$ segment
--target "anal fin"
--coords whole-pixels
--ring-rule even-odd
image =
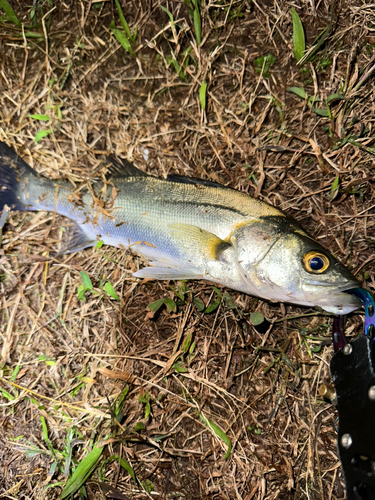
[[[160,280],[169,280],[198,279],[202,279],[203,276],[187,269],[179,269],[164,267],[157,267],[146,267],[141,269],[135,273],[133,273],[133,276],[139,278],[146,278]]]
[[[73,222],[72,225],[69,225],[63,235],[60,247],[58,254],[63,254],[72,253],[83,249],[89,247],[93,246],[98,242],[95,240],[93,240],[91,236],[87,235],[81,226]]]

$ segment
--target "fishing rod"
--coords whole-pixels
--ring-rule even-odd
[[[338,450],[346,483],[347,495],[347,500],[375,500],[375,434],[374,430],[375,416],[375,306],[374,299],[368,291],[361,288],[357,288],[348,292],[358,297],[362,302],[365,309],[364,333],[350,342],[346,340],[343,331],[343,317],[335,317],[332,333],[334,352],[330,364],[330,368],[336,394],[332,401],[337,404],[338,416]]]

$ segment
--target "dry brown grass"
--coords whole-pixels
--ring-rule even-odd
[[[217,297],[209,283],[192,282],[177,312],[160,311],[153,318],[146,306],[161,297],[175,298],[176,283],[142,282],[131,277],[140,264],[134,257],[112,248],[92,249],[66,256],[50,257],[61,235],[62,218],[51,213],[11,213],[3,237],[0,264],[5,279],[1,296],[0,359],[0,498],[58,499],[63,485],[74,461],[79,463],[96,442],[105,445],[100,461],[86,485],[87,498],[142,498],[267,500],[276,499],[344,499],[344,490],[335,441],[335,409],[317,397],[319,384],[330,381],[329,364],[332,348],[325,343],[330,333],[330,319],[325,315],[287,305],[274,305],[228,290],[237,307],[231,310],[225,301],[210,316],[197,311],[192,299],[198,297],[208,305]],[[260,197],[290,213],[373,289],[374,247],[373,129],[374,117],[373,69],[374,21],[373,8],[362,1],[337,2],[330,36],[315,58],[300,71],[293,56],[290,8],[294,5],[304,24],[309,45],[330,20],[330,2],[202,1],[202,45],[197,47],[192,20],[183,1],[134,0],[121,2],[129,26],[138,28],[136,60],[126,53],[111,35],[109,26],[113,17],[120,27],[114,3],[66,0],[54,3],[39,1],[38,26],[29,32],[48,33],[48,41],[26,38],[15,25],[0,26],[0,139],[13,146],[31,166],[50,178],[69,178],[74,184],[91,175],[105,153],[121,154],[149,172],[163,177],[170,172],[211,179]],[[308,95],[322,100],[339,91],[350,99],[332,103],[332,119],[317,116],[303,100],[285,90],[290,86],[304,87]],[[105,294],[88,294],[85,303],[77,299],[77,287],[81,282],[80,271],[86,271],[98,291],[101,279],[111,282],[122,300],[114,301]],[[274,324],[268,335],[258,334],[249,321],[249,312],[259,311]],[[168,63],[171,46],[181,63],[189,46],[191,58],[183,81]],[[225,461],[226,444],[198,418],[200,413],[220,427],[232,441],[232,453]],[[276,58],[268,76],[257,73],[253,60],[272,52]],[[12,1],[21,22],[29,23],[30,2]],[[113,418],[114,407],[126,386],[129,390],[121,408],[122,416],[117,423]],[[206,111],[201,110],[198,92],[204,79],[208,84]],[[180,352],[188,334],[195,342],[194,358]],[[32,141],[41,128],[53,128],[54,132],[36,144]],[[137,485],[120,465],[121,457],[136,471]],[[360,315],[351,316],[349,326],[353,335],[361,329]],[[180,27],[175,33],[160,4],[168,8]],[[50,114],[49,125],[29,118],[29,114]],[[331,186],[338,175],[341,189],[331,197]],[[49,443],[43,438],[42,417],[46,420]],[[146,402],[149,397],[151,414],[145,419]],[[50,466],[57,460],[60,467],[50,473]],[[187,372],[177,373],[176,360]],[[41,450],[30,457],[31,446]],[[322,345],[321,351],[313,353],[310,349]]]

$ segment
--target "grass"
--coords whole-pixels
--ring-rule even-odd
[[[10,213],[1,219],[2,235],[0,254],[1,319],[0,334],[0,495],[18,498],[146,498],[161,496],[186,499],[213,498],[260,498],[264,500],[344,498],[343,483],[337,456],[334,408],[317,395],[320,383],[330,384],[330,317],[325,313],[264,301],[204,282],[137,281],[131,276],[143,263],[128,253],[105,246],[61,256],[55,254],[66,220],[54,213]],[[371,11],[344,4],[337,19],[334,7],[315,1],[308,10],[300,3],[198,2],[164,2],[150,10],[148,2],[35,2],[1,2],[0,139],[13,146],[34,169],[52,179],[65,179],[78,188],[101,179],[103,160],[109,152],[128,158],[145,171],[163,177],[171,173],[208,179],[258,196],[291,214],[373,289],[373,105],[372,100],[374,68]],[[361,314],[353,314],[348,321],[349,336],[362,330]],[[367,43],[352,51],[360,31]]]
[[[136,58],[136,55],[133,46],[136,40],[137,36],[137,28],[132,31],[129,26],[123,13],[119,0],[115,0],[116,7],[122,28],[122,30],[117,29],[114,21],[111,22],[110,29],[116,39],[121,45],[127,53]]]
[[[294,55],[298,62],[303,58],[306,47],[305,46],[305,35],[303,25],[301,20],[298,14],[294,8],[292,8],[291,13],[293,25],[293,37]]]

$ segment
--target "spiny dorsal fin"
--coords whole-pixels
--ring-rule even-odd
[[[148,174],[139,169],[134,165],[127,160],[122,158],[118,158],[111,154],[108,158],[108,162],[110,163],[108,168],[108,172],[111,176],[115,178],[136,177],[148,177]]]
[[[229,189],[222,185],[208,180],[191,178],[184,176],[176,174],[172,174],[167,176],[167,180],[173,182],[189,184],[197,185],[201,185],[209,187],[219,187]]]

